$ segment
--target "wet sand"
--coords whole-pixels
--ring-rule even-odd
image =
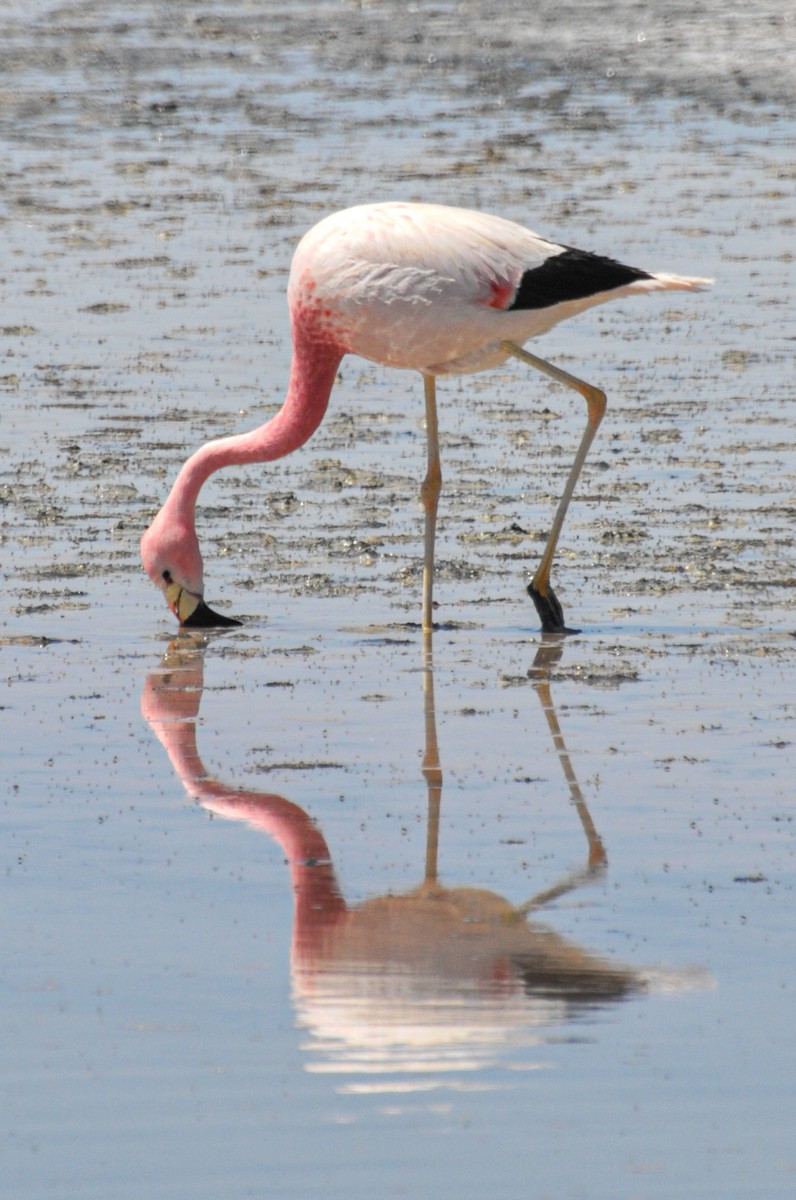
[[[721,7],[647,22],[634,5],[554,8],[360,5],[79,6],[36,4],[2,19],[0,230],[3,236],[0,398],[2,761],[4,807],[3,1171],[16,1197],[485,1195],[603,1197],[791,1196],[796,1165],[791,1132],[793,963],[796,418],[793,401],[793,34],[789,13],[729,17]],[[566,525],[553,581],[578,636],[545,653],[525,591],[584,421],[577,400],[518,366],[440,384],[443,474],[432,673],[419,632],[424,437],[420,379],[347,359],[322,428],[302,451],[278,464],[217,475],[203,491],[199,519],[210,602],[245,620],[244,629],[186,645],[138,564],[138,541],[188,452],[209,437],[254,427],[281,403],[291,354],[284,291],[293,245],[319,216],[363,199],[433,199],[497,211],[557,238],[648,268],[717,276],[713,294],[619,302],[561,327],[532,348],[607,389],[610,404]]]

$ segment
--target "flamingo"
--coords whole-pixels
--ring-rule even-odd
[[[281,408],[269,421],[250,432],[209,441],[189,457],[181,469],[165,502],[141,540],[142,564],[182,626],[234,626],[241,622],[213,611],[204,600],[203,564],[195,527],[195,504],[204,481],[219,468],[275,460],[302,447],[322,422],[342,357],[350,353],[386,366],[420,371],[424,385],[428,467],[419,493],[425,510],[422,627],[432,629],[434,545],[441,476],[436,393],[436,377],[480,372],[515,358],[580,394],[586,402],[587,421],[537,569],[528,587],[544,632],[567,633],[562,608],[550,584],[551,567],[569,503],[607,404],[605,392],[525,350],[524,343],[588,308],[619,297],[665,290],[700,291],[713,280],[647,271],[545,239],[518,224],[497,216],[433,203],[387,202],[353,207],[324,218],[304,235],[295,250],[288,286],[293,351],[287,395]]]

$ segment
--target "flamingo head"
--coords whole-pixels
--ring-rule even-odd
[[[169,607],[183,627],[239,626],[239,621],[215,612],[203,600],[203,566],[201,552],[193,523],[173,516],[166,504],[141,538],[141,556],[144,567],[151,580],[163,593]]]

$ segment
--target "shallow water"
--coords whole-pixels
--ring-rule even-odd
[[[716,5],[655,17],[633,4],[538,7],[472,4],[142,5],[38,3],[2,16],[0,227],[3,235],[0,648],[5,910],[1,995],[3,1175],[10,1195],[34,1197],[219,1196],[783,1197],[793,1195],[794,747],[796,428],[793,400],[793,18],[782,9],[754,19]],[[318,216],[361,199],[439,199],[499,211],[553,236],[649,267],[717,276],[713,294],[614,304],[552,332],[539,352],[606,387],[610,406],[564,531],[554,582],[579,636],[544,644],[524,591],[584,419],[571,397],[515,368],[440,384],[444,477],[433,664],[418,632],[424,433],[419,379],[346,361],[324,426],[302,452],[271,467],[217,475],[204,491],[200,523],[211,602],[247,620],[239,632],[180,639],[138,563],[137,542],[188,450],[210,436],[252,427],[280,404],[290,356],[284,289],[292,245]]]

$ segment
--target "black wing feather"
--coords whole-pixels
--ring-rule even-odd
[[[651,278],[650,274],[642,270],[627,266],[615,260],[573,248],[567,248],[561,253],[550,257],[541,266],[525,271],[509,311],[517,309],[541,309],[563,302],[581,299],[622,287],[635,281]]]

